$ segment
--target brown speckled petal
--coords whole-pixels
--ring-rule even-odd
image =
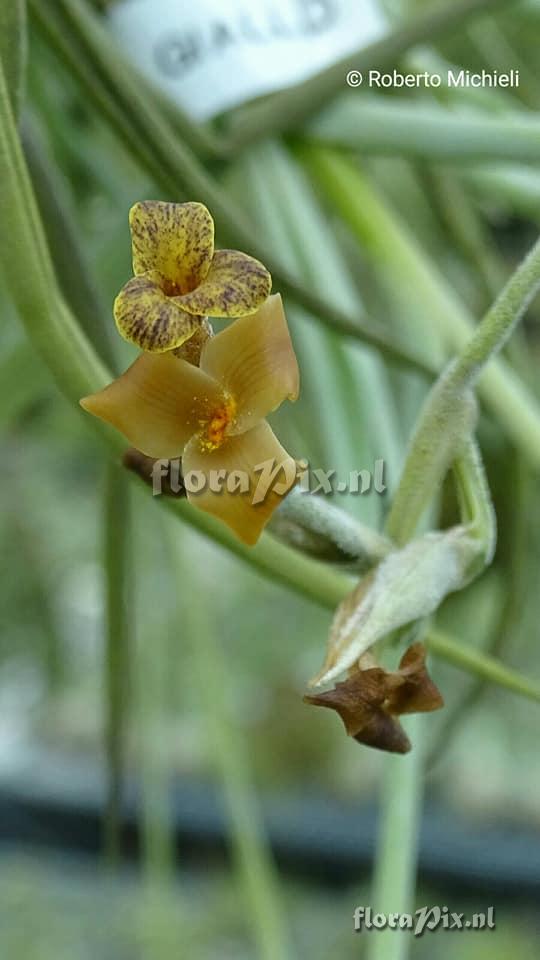
[[[129,219],[132,238],[133,268],[136,276],[156,271],[163,280],[176,287],[172,292],[184,294],[196,288],[204,279],[209,271],[214,250],[214,223],[208,210],[202,203],[190,202],[181,204],[161,201],[144,201],[135,204],[130,210]]]
[[[257,260],[243,253],[232,250],[217,250],[214,255],[210,269],[204,281],[190,293],[180,298],[183,309],[190,313],[215,317],[237,318],[253,313],[269,296],[271,288],[271,276],[263,265]]]
[[[166,296],[158,284],[150,276],[139,276],[130,280],[121,290],[114,302],[114,315],[118,330],[125,339],[147,352],[162,353],[183,344],[197,328],[200,319],[185,312],[178,304],[179,298]]]
[[[255,314],[237,320],[206,343],[203,348],[200,363],[201,368],[219,382],[235,399],[238,413],[228,432],[232,434],[243,432],[252,427],[288,398],[295,401],[299,387],[299,372],[296,358],[290,337],[280,295],[276,294],[269,298]]]
[[[296,475],[296,464],[279,442],[267,422],[263,422],[242,435],[229,438],[213,451],[203,447],[198,437],[194,437],[185,448],[183,459],[183,474],[189,500],[197,507],[213,515],[227,524],[245,544],[254,545],[273,512],[294,483]],[[249,484],[249,491],[228,492],[225,484],[221,492],[214,492],[208,487],[210,472],[224,470],[231,483],[233,479],[232,471],[240,471]],[[271,461],[278,468],[273,480],[266,484],[259,484],[262,474],[253,468]],[[207,479],[207,487],[199,493],[190,492],[190,481],[189,474],[193,471],[201,472]],[[261,495],[263,500],[253,505],[253,498]],[[264,497],[265,486],[270,487]]]
[[[84,398],[80,402],[84,409],[115,427],[140,451],[150,457],[167,459],[180,456],[186,444],[210,419],[215,409],[223,405],[224,397],[219,385],[201,370],[186,361],[167,355],[142,354],[126,372],[102,391]]]

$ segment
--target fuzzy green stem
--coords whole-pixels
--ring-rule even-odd
[[[422,501],[431,495],[443,478],[460,445],[460,438],[468,434],[467,426],[473,389],[484,367],[503,347],[540,287],[540,239],[519,266],[458,357],[446,370],[431,390],[417,424],[399,486],[387,522],[387,533],[400,543],[416,525],[422,512]],[[540,460],[540,438],[538,444],[528,451],[532,460]]]
[[[455,384],[470,388],[475,385],[484,367],[494,355],[501,351],[534,298],[540,289],[540,238],[512,275],[492,307],[488,312],[461,353],[453,369],[452,377]],[[540,457],[540,436],[535,453]]]
[[[293,489],[280,506],[275,516],[278,521],[286,520],[296,524],[302,529],[321,538],[322,543],[327,543],[327,549],[333,549],[335,559],[353,561],[357,570],[368,569],[388,554],[392,547],[391,542],[372,528],[357,521],[330,503],[325,503],[322,498],[304,493],[298,487]]]

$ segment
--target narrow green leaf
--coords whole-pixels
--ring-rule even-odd
[[[310,124],[305,133],[306,138],[322,141],[368,154],[391,155],[401,154],[426,160],[467,163],[478,161],[512,160],[516,162],[532,163],[540,161],[540,122],[536,115],[518,111],[492,115],[475,110],[462,111],[413,101],[370,95],[349,94],[343,97],[330,109],[322,113]]]
[[[431,630],[426,639],[426,644],[432,653],[456,667],[527,698],[540,702],[540,683],[521,674],[507,667],[498,660],[459,642],[447,634],[437,630]]]
[[[27,53],[27,31],[26,0],[2,0],[0,7],[0,60],[3,64],[10,100],[15,117],[19,118],[24,98],[24,90]]]

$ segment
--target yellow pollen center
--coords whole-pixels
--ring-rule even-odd
[[[215,450],[224,442],[226,430],[236,414],[236,404],[233,398],[229,397],[224,403],[215,410],[206,425],[206,427],[201,439],[203,447],[208,450]]]

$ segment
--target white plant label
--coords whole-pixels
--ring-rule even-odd
[[[385,32],[386,22],[375,0],[189,0],[123,0],[112,5],[109,14],[111,29],[120,44],[148,78],[177,102],[195,119],[204,120],[258,96],[298,83],[358,49],[376,40]]]

